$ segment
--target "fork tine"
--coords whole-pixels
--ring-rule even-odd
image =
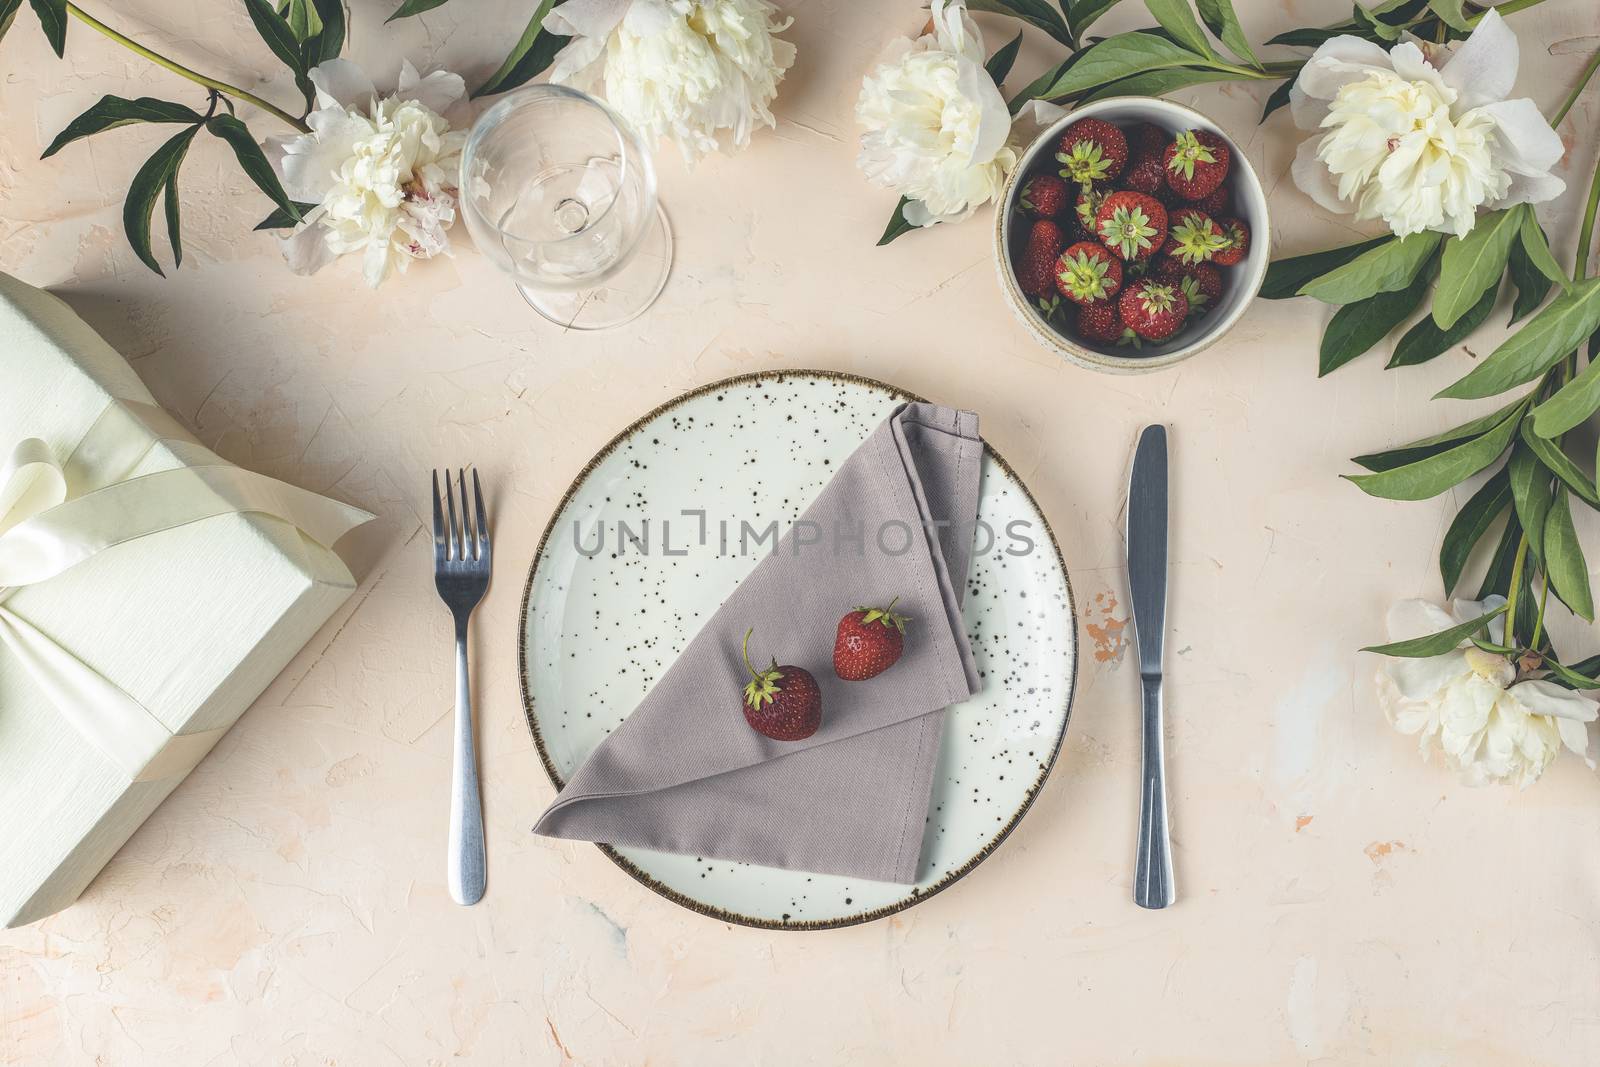
[[[477,558],[477,547],[471,509],[468,504],[464,468],[458,468],[458,475],[462,515],[462,546],[461,559],[471,562]]]
[[[434,545],[436,565],[445,558],[446,538],[441,501],[439,491],[438,472],[436,468],[432,473],[432,512]]]
[[[485,554],[489,547],[489,530],[486,518],[485,507],[481,491],[478,473],[474,468],[474,482],[473,486],[479,547],[481,555]]]
[[[460,528],[457,521],[454,490],[446,468],[445,480],[446,498],[449,522],[447,536],[447,558],[459,562],[462,557],[461,552]]]

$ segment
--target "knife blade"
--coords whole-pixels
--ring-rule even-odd
[[[1162,683],[1168,561],[1168,460],[1166,427],[1153,424],[1142,431],[1135,451],[1127,504],[1127,538],[1130,593],[1140,673],[1142,700],[1142,757],[1140,811],[1134,891],[1135,902],[1142,907],[1156,909],[1170,906],[1175,900],[1165,782]]]

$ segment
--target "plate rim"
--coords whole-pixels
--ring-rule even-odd
[[[1053,528],[1023,478],[980,433],[985,453],[1010,477],[1038,516],[1061,571],[1073,633],[1068,681],[1060,729],[1036,780],[1028,789],[1019,808],[998,834],[963,864],[923,891],[913,885],[904,899],[856,915],[829,919],[788,921],[749,916],[694,899],[655,879],[607,843],[589,842],[637,882],[671,902],[703,916],[739,926],[769,930],[802,931],[840,929],[870,923],[908,909],[944,891],[969,874],[1000,847],[1023,820],[1048,782],[1064,743],[1076,695],[1080,648],[1077,631],[1077,609],[1070,576]],[[789,378],[814,378],[872,387],[912,402],[931,402],[913,392],[868,376],[837,370],[801,368],[749,371],[713,381],[682,392],[642,414],[610,438],[575,475],[550,514],[530,563],[519,608],[517,653],[519,686],[525,721],[544,769],[557,794],[566,784],[549,755],[537,721],[529,685],[527,625],[536,572],[550,536],[569,503],[592,471],[643,425],[686,402],[722,389],[762,380],[781,382]]]

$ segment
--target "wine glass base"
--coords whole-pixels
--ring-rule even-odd
[[[564,328],[576,330],[598,330],[618,326],[633,320],[652,305],[663,289],[670,273],[673,249],[672,234],[664,211],[658,204],[654,220],[640,238],[638,246],[621,269],[601,284],[592,288],[571,291],[540,289],[518,283],[517,288],[529,305],[543,317]]]

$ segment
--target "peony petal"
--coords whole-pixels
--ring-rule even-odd
[[[1487,204],[1488,208],[1500,208],[1522,203],[1543,203],[1560,196],[1567,184],[1560,178],[1548,175],[1536,176],[1513,174],[1505,194],[1501,197]]]
[[[998,88],[981,64],[962,59],[958,64],[958,83],[964,96],[978,104],[980,111],[979,123],[969,162],[974,165],[988,163],[1005,144],[1011,125],[1011,116],[1006,103]]]
[[[1425,636],[1444,630],[1464,620],[1453,618],[1449,612],[1435,604],[1421,599],[1408,599],[1395,603],[1387,613],[1386,624],[1389,637],[1392,641],[1405,640]]]
[[[606,46],[605,37],[574,36],[569,43],[559,51],[553,61],[549,78],[552,83],[585,87],[593,83],[597,77]]]
[[[1392,658],[1385,663],[1384,669],[1404,699],[1419,701],[1430,700],[1455,683],[1471,674],[1463,653],[1453,652],[1442,656],[1418,658]]]
[[[1291,91],[1322,100],[1331,100],[1346,83],[1370,76],[1375,70],[1388,71],[1394,69],[1389,55],[1381,46],[1358,37],[1341,35],[1324,42],[1304,65]]]
[[[403,100],[413,100],[437,114],[441,115],[466,96],[464,80],[458,75],[444,70],[435,71],[422,78],[408,59],[403,60],[395,96]]]
[[[1491,6],[1470,35],[1443,65],[1440,74],[1444,82],[1457,92],[1456,108],[1463,111],[1505,99],[1512,90],[1518,73],[1519,53],[1517,38],[1499,14]]]
[[[1569,690],[1543,679],[1532,679],[1517,683],[1508,691],[1531,713],[1583,722],[1595,721],[1600,714],[1600,704],[1593,698],[1574,690]]]
[[[967,13],[965,0],[933,0],[930,13],[939,47],[948,52],[962,56],[981,67],[985,61],[984,45],[981,33]]]
[[[369,104],[376,93],[374,85],[359,65],[347,59],[336,58],[322,62],[309,72],[309,78],[316,88],[319,108],[326,108],[336,105],[346,109]]]
[[[1323,161],[1317,157],[1317,147],[1321,139],[1321,135],[1308,138],[1300,145],[1291,169],[1292,178],[1296,186],[1320,206],[1337,214],[1350,214],[1354,206],[1340,198],[1337,184]]]
[[[588,37],[603,40],[619,25],[629,9],[631,0],[568,0],[562,4],[551,9],[542,23],[542,28],[554,34],[575,37]]]
[[[1404,80],[1414,82],[1425,82],[1433,86],[1444,100],[1454,102],[1456,91],[1446,84],[1438,69],[1429,62],[1426,54],[1417,44],[1410,41],[1402,41],[1388,53],[1395,73]]]
[[[335,259],[336,255],[326,242],[326,230],[320,223],[313,221],[300,225],[290,237],[279,239],[280,249],[291,272],[298,275],[312,275]],[[317,213],[313,212],[313,219]]]
[[[1450,600],[1448,615],[1450,621],[1440,629],[1459,624],[1478,618],[1503,606],[1506,602],[1506,598],[1498,594],[1493,594],[1480,601],[1461,599]],[[1488,629],[1489,640],[1496,644],[1504,644],[1504,618],[1502,614],[1490,622]]]
[[[1304,130],[1319,130],[1330,109],[1327,101],[1311,95],[1301,90],[1298,80],[1290,87],[1289,100],[1289,107],[1292,120],[1297,127]]]
[[[1535,176],[1546,176],[1552,167],[1559,162],[1565,150],[1562,141],[1530,98],[1519,98],[1485,105],[1474,110],[1489,117],[1496,123],[1496,134],[1499,150],[1496,154],[1497,162],[1514,173]]]

